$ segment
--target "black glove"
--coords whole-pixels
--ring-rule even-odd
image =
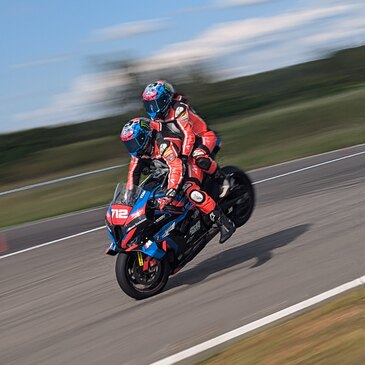
[[[165,206],[171,203],[173,199],[176,195],[176,190],[174,189],[168,189],[165,194],[166,196],[162,198],[158,198],[157,201],[159,208],[162,212],[164,210]]]
[[[144,175],[148,175],[152,172],[151,171],[149,166],[145,166],[142,170],[142,174]]]

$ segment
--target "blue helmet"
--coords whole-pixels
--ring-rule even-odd
[[[138,117],[139,118],[134,118],[125,124],[120,134],[121,139],[124,143],[128,151],[132,156],[136,157],[141,156],[145,154],[150,142],[152,134],[150,127],[150,121],[148,118]]]
[[[174,94],[174,89],[171,84],[170,84],[165,81],[159,80],[155,82],[147,85],[142,95],[147,114],[153,119],[158,118],[164,118],[172,101]]]

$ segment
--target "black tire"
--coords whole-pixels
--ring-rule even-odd
[[[232,166],[226,166],[222,168],[222,170],[233,179],[234,185],[232,189],[226,198],[230,199],[233,197],[242,197],[243,199],[241,203],[233,205],[233,211],[227,214],[233,222],[234,222],[237,228],[243,225],[248,221],[251,216],[255,206],[255,192],[251,181],[247,174],[241,170],[236,167]]]
[[[118,283],[121,289],[129,296],[137,300],[145,299],[153,296],[161,292],[166,284],[170,273],[170,269],[167,257],[163,259],[153,268],[146,272],[143,271],[139,265],[136,252],[132,252],[130,253],[120,253],[117,258],[115,270]]]

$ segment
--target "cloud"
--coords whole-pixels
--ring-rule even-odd
[[[155,71],[192,64],[198,61],[205,61],[216,65],[215,74],[218,79],[250,74],[269,70],[301,62],[317,57],[319,51],[327,51],[358,44],[365,40],[365,7],[361,5],[333,5],[305,9],[284,13],[269,17],[260,17],[218,24],[214,26],[192,39],[167,46],[161,49],[154,55],[139,61],[138,66],[140,71]],[[53,98],[49,107],[18,114],[14,117],[18,121],[32,120],[40,124],[53,124],[67,121],[101,117],[106,108],[97,108],[106,104],[110,95],[110,91],[128,81],[122,72],[108,71],[101,73],[81,76],[73,83],[68,91]]]
[[[166,21],[159,19],[155,19],[151,20],[139,21],[134,22],[124,23],[100,29],[93,31],[89,40],[95,42],[114,40],[124,39],[133,37],[148,33],[159,31],[165,27]]]
[[[185,8],[180,9],[174,12],[173,15],[178,14],[199,13],[211,11],[218,11],[224,8],[236,7],[245,6],[257,5],[269,2],[276,1],[274,0],[216,0],[213,4],[205,6]]]
[[[120,72],[112,70],[96,74],[89,74],[81,76],[74,81],[68,91],[57,95],[53,98],[50,105],[46,107],[27,112],[18,113],[13,116],[13,119],[18,122],[34,121],[39,125],[55,124],[72,121],[78,121],[84,119],[95,119],[105,114],[105,110],[100,110],[103,108],[96,108],[99,106],[109,102],[110,93],[113,88],[119,87],[128,82],[124,75]]]
[[[162,49],[155,55],[149,58],[148,63],[141,63],[141,69],[151,70],[162,69],[166,67],[177,66],[221,57],[237,51],[252,47],[258,42],[266,42],[282,38],[285,39],[289,32],[305,27],[311,30],[314,23],[323,23],[325,19],[341,16],[354,10],[354,5],[339,5],[335,6],[325,7],[282,14],[270,17],[252,18],[250,19],[220,24],[213,27],[194,39],[170,45]]]
[[[273,2],[273,0],[217,0],[216,2],[216,6],[220,8],[229,7],[244,6],[255,5],[268,2]]]

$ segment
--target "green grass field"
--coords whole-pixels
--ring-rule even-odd
[[[310,155],[365,142],[365,88],[305,102],[244,118],[236,117],[232,120],[222,120],[217,129],[222,139],[223,147],[217,158],[222,165],[233,164],[247,170]],[[93,207],[108,203],[112,195],[115,183],[124,179],[127,168],[122,168],[111,172],[94,175],[6,196],[0,198],[0,227],[12,225],[82,209]],[[99,168],[128,162],[128,158],[116,135],[49,149],[37,153],[24,161],[2,168],[1,191],[37,182]]]
[[[353,290],[327,302],[308,312],[260,331],[213,355],[205,361],[199,363],[199,365],[323,365],[356,365],[365,364],[365,286]]]

